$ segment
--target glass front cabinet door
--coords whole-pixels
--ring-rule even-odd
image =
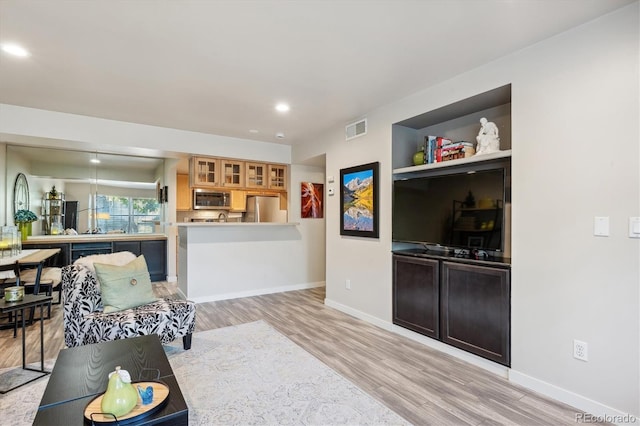
[[[244,162],[235,160],[221,159],[222,181],[222,185],[225,187],[244,187]]]
[[[191,175],[192,179],[192,186],[196,187],[199,186],[220,186],[219,160],[214,158],[198,157],[193,157],[191,160],[191,167],[192,171]]]
[[[282,190],[286,190],[287,180],[286,182],[287,166],[285,165],[269,165],[268,178],[268,188],[271,189]]]

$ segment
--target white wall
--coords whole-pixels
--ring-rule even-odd
[[[639,39],[637,3],[614,14],[535,46],[514,57],[513,100],[513,258],[513,369],[525,376],[566,389],[624,412],[640,415],[640,325],[639,316],[640,240],[628,238],[628,217],[640,215],[639,108]],[[611,236],[606,238],[593,236],[593,216],[610,216]],[[589,344],[589,360],[586,364],[572,358],[573,338]]]
[[[291,148],[285,145],[226,137],[195,132],[130,123],[4,104],[0,104],[0,142],[80,150],[123,153],[135,155],[160,157],[182,154],[198,154],[287,164],[291,163]],[[163,205],[166,221],[175,221],[176,162],[168,162],[165,168],[164,181],[160,184],[169,186],[169,203]],[[175,228],[166,226],[164,231],[168,236],[168,278],[173,280],[176,276],[176,244],[177,232]],[[7,184],[0,186],[0,199],[12,199],[12,190],[7,191]],[[0,156],[0,164],[6,164],[6,160]],[[2,154],[5,155],[4,145]]]
[[[300,165],[291,165],[290,172],[289,211],[289,221],[295,222],[299,223],[298,229],[302,237],[303,244],[300,248],[303,252],[303,256],[299,259],[303,264],[297,265],[306,269],[310,282],[325,282],[325,234],[326,230],[325,219],[315,219],[301,218],[301,182],[324,183],[325,179],[324,168]],[[325,183],[324,192],[324,203],[326,207],[327,193],[326,195],[327,188]],[[326,210],[323,216],[326,217]]]
[[[346,142],[342,126],[293,151],[295,161],[326,153],[326,176],[338,176],[341,168],[376,161],[381,162],[380,239],[364,239],[339,236],[339,196],[327,198],[327,302],[383,326],[391,323],[391,127],[394,123],[509,83],[512,87],[513,240],[512,247],[512,380],[596,414],[640,413],[640,294],[640,240],[627,238],[627,218],[640,215],[639,88],[639,14],[637,2],[611,14],[459,76],[368,114],[368,135]],[[593,237],[593,216],[611,217],[611,237]],[[587,363],[572,358],[573,338],[589,343],[589,359]],[[345,279],[351,279],[352,290],[345,290]]]
[[[11,216],[12,213],[13,193],[11,189],[10,194],[4,189],[8,187],[7,183],[10,178],[6,167],[3,166],[2,172],[0,172],[0,200],[3,200],[2,207],[0,207],[0,225],[8,225],[13,222],[13,218]],[[7,147],[5,143],[0,142],[0,164],[5,165],[6,163],[6,149]],[[11,183],[11,188],[13,188],[13,183]],[[15,183],[15,176],[14,178],[13,177]]]
[[[179,242],[178,287],[189,299],[199,303],[323,286],[324,282],[310,275],[311,271],[322,268],[306,268],[307,262],[316,260],[308,258],[302,234],[296,224],[226,224],[222,225],[196,224],[180,224],[178,228]]]
[[[13,141],[27,143],[31,139],[44,138],[50,147],[66,147],[93,151],[115,149],[118,153],[127,148],[143,155],[149,152],[164,152],[193,153],[225,157],[257,160],[269,162],[290,164],[290,146],[285,145],[234,138],[195,132],[138,124],[16,106],[4,104],[0,104],[0,138],[2,142]]]

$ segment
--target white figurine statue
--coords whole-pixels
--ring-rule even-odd
[[[476,155],[481,154],[486,154],[500,151],[500,146],[498,134],[498,129],[495,123],[487,121],[483,116],[480,120],[481,128],[476,138],[477,144]]]

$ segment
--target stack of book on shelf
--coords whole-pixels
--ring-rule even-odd
[[[424,144],[425,154],[425,163],[435,163],[447,161],[460,158],[467,158],[474,155],[475,151],[473,143],[464,141],[453,142],[451,139],[437,136],[425,136],[425,146]]]

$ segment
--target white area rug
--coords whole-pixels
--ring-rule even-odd
[[[406,421],[264,322],[259,321],[246,324],[201,332],[194,334],[191,351],[182,350],[181,339],[166,347],[167,354],[188,406],[190,425],[407,425]],[[22,425],[31,424],[48,379],[44,378],[0,396],[0,409],[3,424]]]

